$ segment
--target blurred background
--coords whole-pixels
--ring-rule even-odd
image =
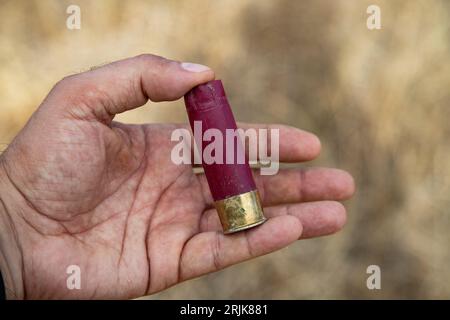
[[[357,194],[347,203],[349,222],[341,233],[330,237],[301,241],[279,252],[179,285],[149,298],[296,299],[307,298],[450,298],[450,143],[450,0],[346,0],[270,1],[266,0],[140,1],[100,0],[94,1],[0,0],[0,150],[4,150],[54,84],[65,75],[87,70],[91,67],[142,53],[153,53],[175,59],[209,65],[223,81],[236,116],[240,121],[284,123],[312,131],[323,141],[323,152],[319,159],[308,165],[334,166],[350,171],[356,179]],[[128,122],[187,122],[183,101],[147,106],[119,116],[117,120]],[[372,3],[381,7],[382,29],[370,31],[366,28],[367,8]],[[366,268],[373,264],[381,266],[382,290],[368,290]],[[67,6],[75,4],[81,7],[81,30],[66,29]]]

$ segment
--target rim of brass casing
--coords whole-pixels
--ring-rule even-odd
[[[224,234],[228,234],[248,229],[261,224],[266,221],[262,208],[259,194],[257,190],[248,192],[221,200],[215,202],[215,206],[217,210],[223,228]]]

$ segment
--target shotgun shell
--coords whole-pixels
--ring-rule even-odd
[[[229,145],[230,140],[226,136],[232,132],[237,133],[237,126],[222,84],[221,80],[214,80],[198,86],[187,93],[184,98],[189,119],[195,138],[200,123],[202,139],[195,139],[202,158],[202,164],[217,211],[225,234],[236,232],[262,224],[265,220],[260,199],[245,152],[245,149],[240,138],[232,138],[233,143]],[[210,129],[215,129],[222,134],[223,161],[205,161],[203,151],[212,141],[203,139],[205,132]],[[239,155],[243,155],[244,161],[239,160]]]

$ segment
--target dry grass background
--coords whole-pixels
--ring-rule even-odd
[[[349,218],[346,228],[336,236],[299,242],[281,251],[172,288],[152,298],[450,298],[450,219],[449,215],[450,197],[450,120],[450,2],[445,0],[367,0],[252,1],[248,0],[182,1],[123,1],[115,0],[81,1],[34,1],[0,0],[0,151],[12,139],[55,82],[67,74],[85,70],[92,66],[145,52],[155,53],[180,60],[204,63],[212,67],[224,82],[236,115],[242,121],[287,123],[315,132],[323,140],[323,154],[314,164],[340,167],[350,171],[356,178],[358,190],[355,198],[347,203]],[[183,103],[179,101],[142,108],[119,116],[118,120],[134,122],[186,121]],[[370,32],[366,27],[366,7],[373,2],[381,6],[383,30]],[[66,9],[69,4],[79,4],[82,11],[82,30],[72,32],[65,27]],[[366,287],[366,267],[371,264],[381,265],[382,273],[382,291],[369,291]]]

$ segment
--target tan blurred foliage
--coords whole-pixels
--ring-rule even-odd
[[[240,1],[236,0],[192,1],[124,1],[114,0],[80,1],[2,1],[0,6],[0,150],[5,148],[56,81],[68,74],[88,69],[92,66],[145,52],[155,53],[175,59],[202,63],[211,66],[224,83],[237,117],[240,121],[285,123],[316,132],[323,141],[323,154],[314,164],[345,168],[355,176],[358,190],[355,198],[347,203],[349,218],[346,228],[336,236],[298,242],[284,250],[175,287],[152,298],[450,298],[450,217],[450,121],[450,2],[445,0],[378,0]],[[119,116],[120,121],[136,122],[186,121],[183,102],[178,102],[147,106]],[[370,32],[366,27],[366,8],[375,2],[382,9],[382,30]],[[371,264],[380,265],[382,274],[382,290],[369,291],[366,287],[366,267]],[[81,7],[82,29],[70,31],[66,27],[66,7],[74,3]]]

